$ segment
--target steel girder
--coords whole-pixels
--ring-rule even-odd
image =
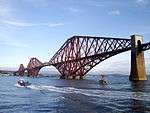
[[[106,59],[110,57],[120,53],[131,49],[131,41],[130,39],[114,38],[99,37],[81,36],[74,36],[66,41],[56,53],[49,62],[50,64],[55,66],[62,75],[63,76],[66,78],[72,77],[75,78],[76,76],[80,76],[81,78],[89,71],[95,66]]]
[[[149,50],[150,48],[150,42],[148,43],[146,43],[141,45],[142,51]]]

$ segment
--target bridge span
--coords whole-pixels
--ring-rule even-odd
[[[26,68],[25,68],[22,63],[19,68],[15,73],[23,77],[26,70],[29,76],[37,76],[41,68],[43,67],[52,65],[53,66],[59,71],[61,75],[60,78],[62,78],[66,79],[71,78],[73,79],[78,78],[82,79],[91,69],[103,61],[117,54],[131,50],[131,67],[130,80],[147,80],[147,78],[145,70],[144,51],[149,50],[150,48],[150,42],[148,43],[144,43],[143,45],[143,36],[137,35],[133,35],[132,34],[131,39],[121,38],[100,37],[84,36],[74,36],[68,39],[60,48],[48,62],[43,63],[36,58],[31,58]]]

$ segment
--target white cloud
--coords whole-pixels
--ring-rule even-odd
[[[26,23],[22,22],[12,21],[5,20],[3,21],[6,25],[7,24],[18,27],[30,27],[36,25],[31,23]]]
[[[48,0],[23,0],[26,2],[33,6],[33,7],[37,8],[41,7],[39,8],[44,7],[48,7],[50,3],[51,5],[52,3],[52,1]]]
[[[27,44],[16,41],[13,37],[13,39],[11,38],[6,37],[4,38],[5,37],[2,38],[1,36],[0,41],[0,45],[4,45],[9,46],[23,48],[31,48],[31,46]]]
[[[145,3],[145,0],[136,0],[136,3]]]
[[[75,13],[79,12],[79,9],[71,7],[69,9],[70,11]]]
[[[17,42],[6,42],[5,45],[16,47],[21,48],[31,48],[31,46],[29,46],[29,45]]]
[[[0,0],[0,18],[11,18],[11,10],[9,2],[4,0]]]
[[[120,15],[120,11],[118,10],[111,10],[113,11],[109,11],[108,14],[111,15]]]
[[[47,25],[50,27],[56,27],[63,26],[65,24],[63,23],[51,23]]]
[[[34,23],[36,24],[32,23],[29,23],[17,21],[13,21],[3,20],[3,24],[4,23],[11,26],[20,27],[29,27],[38,26],[42,26],[55,27],[63,26],[65,24],[60,22],[61,23]]]
[[[0,17],[5,17],[3,16],[8,15],[8,11],[9,13],[8,8],[6,8],[0,5],[0,10],[1,8],[0,13]]]
[[[149,2],[149,0],[136,0],[136,3],[140,5],[147,5]]]
[[[86,0],[86,4],[90,6],[99,7],[103,7],[104,5],[105,7],[104,2],[100,1],[88,0]]]

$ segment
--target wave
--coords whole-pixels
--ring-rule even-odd
[[[60,93],[81,94],[86,96],[95,97],[103,98],[112,99],[129,99],[144,100],[150,101],[150,93],[142,92],[135,92],[127,91],[129,92],[123,91],[117,91],[109,90],[111,91],[106,90],[92,89],[80,89],[72,87],[58,87],[54,86],[38,85],[32,85],[25,87],[30,89],[44,91],[55,92]],[[15,85],[15,86],[19,87],[23,87],[21,86]]]

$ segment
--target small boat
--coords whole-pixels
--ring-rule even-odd
[[[99,83],[103,85],[107,85],[108,83],[107,78],[106,80],[105,75],[101,75],[101,80],[100,78]]]
[[[103,85],[107,85],[109,83],[105,80],[99,80],[99,83]]]
[[[21,79],[21,80],[18,81],[18,85],[23,86],[21,87],[26,87],[32,84],[27,81],[25,81]]]

